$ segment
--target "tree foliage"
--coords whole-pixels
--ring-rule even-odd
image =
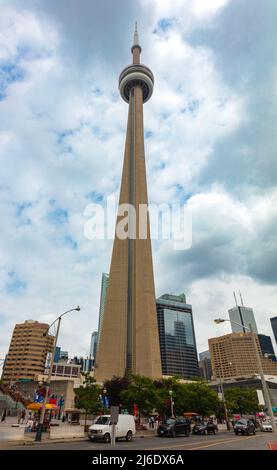
[[[206,383],[202,381],[197,381],[189,383],[181,383],[178,377],[174,377],[154,381],[149,378],[134,375],[127,389],[121,392],[121,400],[124,406],[132,413],[134,403],[136,403],[141,414],[147,415],[154,411],[154,410],[162,416],[171,416],[171,398],[173,402],[174,414],[179,416],[186,412],[194,412],[203,416],[207,416],[218,413],[220,409],[220,401],[215,391]]]
[[[102,389],[98,384],[97,386],[95,379],[90,376],[89,373],[83,373],[82,375],[85,377],[84,384],[79,387],[79,388],[75,390],[75,406],[79,409],[85,409],[86,414],[91,413],[95,414],[102,410],[102,403],[100,397]]]
[[[158,388],[160,395],[162,398],[162,405],[158,412],[163,415],[170,415],[169,406],[170,408],[170,396],[169,391],[172,390],[172,399],[174,403],[174,410],[176,415],[181,415],[186,412],[192,412],[197,413],[203,416],[207,416],[218,413],[220,406],[220,402],[216,393],[207,383],[201,381],[197,381],[189,383],[181,383],[176,376],[172,378],[163,380],[155,383]]]
[[[122,391],[127,389],[130,384],[130,379],[127,377],[114,377],[110,380],[105,381],[104,386],[107,392],[107,395],[109,399],[110,406],[117,406],[121,404],[121,393]]]
[[[139,414],[149,415],[157,406],[160,402],[160,397],[158,392],[153,382],[150,378],[138,375],[132,375],[131,380],[126,390],[123,390],[120,395],[123,405],[128,409],[130,413],[133,413],[133,407],[135,402],[139,410]]]
[[[261,408],[259,404],[257,395],[256,390],[252,389],[247,389],[236,387],[229,389],[225,391],[225,395],[226,405],[229,412],[231,414],[239,413],[240,414],[254,413],[260,410]]]

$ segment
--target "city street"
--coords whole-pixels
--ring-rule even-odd
[[[236,436],[231,432],[224,431],[216,435],[201,436],[179,437],[174,439],[170,438],[160,438],[156,436],[141,438],[135,438],[130,444],[119,440],[114,448],[110,444],[98,443],[93,443],[87,440],[74,442],[75,441],[66,442],[52,443],[32,444],[20,446],[4,446],[8,450],[61,450],[112,450],[138,450],[140,449],[150,451],[173,450],[171,451],[182,450],[268,450],[267,443],[273,440],[273,435],[259,432],[254,436]]]

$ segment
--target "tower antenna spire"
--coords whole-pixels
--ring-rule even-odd
[[[237,307],[238,305],[236,295],[234,291],[233,292],[234,297],[236,305]]]
[[[134,35],[133,44],[134,46],[139,45],[139,36],[137,26],[137,20],[135,23],[135,28]]]

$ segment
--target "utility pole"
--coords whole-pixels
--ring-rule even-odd
[[[253,325],[249,324],[249,329],[251,333],[253,343],[258,365],[259,373],[261,380],[262,387],[264,398],[265,403],[271,419],[272,426],[272,430],[276,438],[277,438],[277,429],[274,415],[273,413],[271,401],[268,389],[264,375],[263,370],[261,359],[257,345],[255,333],[253,331],[252,326]]]

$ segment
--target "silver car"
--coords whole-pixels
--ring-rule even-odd
[[[272,425],[271,421],[265,421],[261,423],[260,427],[262,432],[272,432]]]

